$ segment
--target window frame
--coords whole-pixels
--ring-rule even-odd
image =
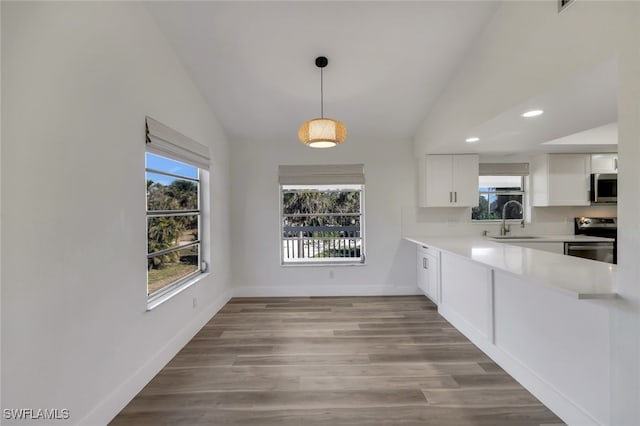
[[[478,178],[478,195],[480,198],[483,194],[496,195],[522,195],[522,218],[516,219],[506,219],[505,223],[520,223],[527,220],[527,180],[525,175],[514,175],[509,176],[518,177],[521,179],[521,190],[517,191],[512,190],[498,191],[481,191],[479,179],[483,176],[500,177],[506,177],[503,175],[480,175]],[[470,214],[472,223],[484,224],[489,223],[501,223],[504,219],[475,219],[472,217],[473,213],[473,208],[470,208]]]
[[[279,185],[279,239],[280,267],[286,267],[330,266],[328,267],[345,266],[366,266],[366,260],[365,203],[365,183],[359,184],[307,184],[303,185],[283,184]],[[337,188],[351,189],[350,187],[358,187],[360,206],[360,212],[353,215],[358,215],[360,219],[360,227],[358,240],[360,240],[360,257],[342,258],[346,260],[339,260],[335,257],[331,258],[304,258],[300,261],[287,261],[285,257],[284,222],[284,194],[288,187],[292,186],[309,187],[317,187],[306,189],[312,191],[326,192],[326,190],[317,188],[330,186]],[[352,215],[350,214],[337,214],[340,216]],[[323,215],[322,213],[317,215]]]
[[[151,173],[196,183],[197,187],[197,208],[181,210],[148,210],[149,192],[145,190],[145,225],[147,262],[152,258],[164,254],[171,253],[197,246],[198,258],[196,270],[152,292],[149,292],[149,284],[148,265],[146,274],[147,294],[147,311],[151,310],[202,279],[209,271],[209,264],[205,258],[205,250],[208,239],[205,231],[207,228],[203,220],[206,215],[205,191],[208,181],[208,170],[202,169],[196,165],[187,163],[177,156],[172,156],[166,152],[160,153],[152,149],[146,149],[145,154],[145,185],[148,180],[146,174]],[[197,216],[197,227],[198,237],[195,241],[155,252],[149,254],[149,219],[153,217],[179,217],[182,216]],[[197,170],[197,179],[148,167],[147,162],[147,153],[158,157],[184,164]]]

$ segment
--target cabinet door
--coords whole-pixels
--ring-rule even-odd
[[[427,265],[427,277],[428,275],[427,284],[427,295],[433,302],[437,304],[439,299],[438,282],[438,268],[437,257],[433,255],[426,255]]]
[[[425,207],[447,207],[453,205],[452,155],[426,155],[426,190],[425,201],[426,199]]]
[[[589,189],[590,167],[590,154],[553,154],[548,156],[548,167],[549,179],[548,183],[549,199],[549,205],[567,206],[578,205],[590,205]]]
[[[417,285],[424,294],[435,303],[437,303],[438,297],[438,258],[436,253],[432,253],[433,249],[418,247],[417,252]]]
[[[602,153],[600,154],[591,154],[591,173],[617,173],[618,165],[618,157],[617,153]]]
[[[427,256],[424,252],[418,249],[417,254],[417,286],[426,296],[428,292],[428,278],[427,259],[426,261]]]
[[[453,180],[454,202],[454,206],[474,207],[478,206],[479,202],[478,180],[479,172],[479,159],[477,155],[452,155],[453,173]]]

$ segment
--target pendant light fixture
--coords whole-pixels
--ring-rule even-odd
[[[315,64],[320,70],[321,80],[320,78],[321,104],[321,117],[304,122],[299,129],[298,135],[301,142],[306,145],[313,148],[328,148],[333,147],[343,142],[346,137],[346,128],[343,123],[338,120],[324,117],[323,104],[323,68],[327,66],[328,60],[325,56],[316,57]]]

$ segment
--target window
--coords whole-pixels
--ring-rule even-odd
[[[200,206],[200,181],[199,168],[147,152],[146,160],[147,210],[147,293],[151,296],[178,282],[200,272],[201,267]]]
[[[282,264],[286,265],[303,264],[363,264],[365,259],[364,216],[364,181],[363,164],[355,165],[301,166],[280,166],[281,239],[280,244]]]
[[[506,203],[512,200],[516,201],[521,204],[511,203],[507,206],[505,211],[506,219],[522,220],[524,216],[524,195],[524,180],[523,176],[479,176],[479,206],[472,208],[472,220],[480,221],[493,220],[502,220],[502,215],[503,209]]]
[[[330,185],[298,186],[284,185],[282,189],[282,255],[283,263],[327,263],[360,263],[364,262],[362,224],[363,220],[362,205],[363,185],[350,185],[334,186]]]
[[[162,302],[194,282],[196,277],[207,270],[207,264],[203,259],[204,224],[202,220],[205,203],[202,202],[202,186],[208,179],[208,149],[165,126],[147,117],[147,151],[145,155],[146,192],[147,270],[147,279],[148,309]]]

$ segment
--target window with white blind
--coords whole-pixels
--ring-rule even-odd
[[[471,217],[473,221],[494,221],[503,219],[503,210],[507,220],[523,220],[525,209],[525,177],[529,172],[529,163],[480,163],[480,175],[478,180],[479,196],[479,205],[471,209]],[[506,204],[513,200],[518,202]]]
[[[281,220],[281,260],[283,265],[320,264],[363,264],[365,259],[364,212],[364,180],[363,165],[296,166],[279,166]]]
[[[209,159],[208,149],[198,143],[152,119],[147,116],[147,151],[145,155],[147,238],[147,292],[149,300],[149,308],[155,306],[195,282],[198,276],[207,271],[207,265],[203,257],[203,244],[207,241],[202,218],[206,203],[202,202],[202,188],[208,177]]]

